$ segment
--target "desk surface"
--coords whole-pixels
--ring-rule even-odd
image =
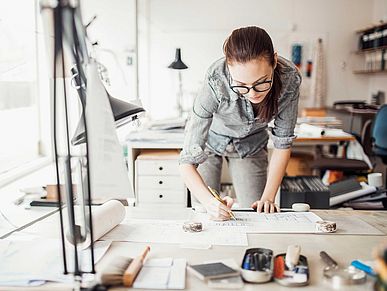
[[[246,249],[252,247],[263,247],[272,249],[276,255],[285,252],[288,244],[299,244],[302,249],[302,254],[308,258],[311,276],[310,285],[302,289],[309,290],[328,290],[323,280],[322,275],[323,264],[319,256],[320,250],[325,250],[341,265],[348,265],[353,259],[372,260],[372,248],[385,240],[386,236],[371,236],[324,234],[248,234],[249,247],[213,246],[210,250],[183,249],[171,244],[150,244],[151,250],[149,257],[155,258],[168,257],[178,258],[182,257],[187,258],[189,264],[194,264],[209,260],[232,258],[239,264]],[[387,234],[387,212],[354,211],[324,210],[326,211],[314,211],[324,219],[329,219],[334,215],[357,216]],[[166,208],[157,210],[140,208],[128,208],[128,217],[139,218],[153,218],[166,219],[170,218],[183,219],[188,214],[189,210],[174,210]],[[108,252],[97,266],[97,270],[101,269],[109,259],[116,255],[136,256],[144,247],[146,243],[114,242]],[[57,232],[57,227],[59,226],[58,217],[54,215],[32,226],[28,231],[39,233],[43,236],[53,235],[53,231]],[[186,290],[207,290],[207,285],[187,272]],[[254,290],[261,288],[268,290],[290,290],[286,287],[283,287],[273,282],[264,285],[246,284],[243,290]],[[59,284],[48,284],[38,288],[30,288],[27,290],[70,290]],[[368,280],[368,284],[342,290],[372,290],[372,280]],[[26,290],[21,288],[0,287],[0,290]],[[117,288],[114,290],[126,290],[123,288]],[[26,262],[32,264],[35,262]]]
[[[183,145],[183,131],[179,134],[173,133],[175,132],[169,133],[168,131],[160,132],[154,138],[154,134],[149,134],[149,130],[145,132],[137,135],[137,139],[133,140],[128,140],[127,143],[128,147],[132,149],[171,149],[181,149]],[[293,146],[300,146],[307,145],[314,146],[336,144],[342,142],[354,141],[355,137],[347,133],[342,134],[344,135],[314,137],[298,136],[294,139]],[[273,148],[272,142],[270,138],[269,140],[268,147]]]
[[[21,188],[36,187],[55,183],[55,170],[54,165],[50,165],[28,175],[21,179],[0,188],[0,195],[1,199],[0,208],[2,215],[0,218],[0,239],[4,237],[16,229],[24,228],[25,227],[48,216],[57,211],[57,208],[47,207],[32,207],[27,209],[22,205],[17,206],[13,203],[17,198],[22,196]]]

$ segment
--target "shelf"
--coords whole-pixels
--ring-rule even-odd
[[[360,34],[361,33],[365,32],[369,30],[377,28],[381,28],[382,26],[386,24],[387,23],[380,23],[382,24],[375,25],[362,29],[356,31],[356,33]]]
[[[367,70],[356,70],[352,72],[355,74],[365,74],[363,75],[368,74],[387,74],[387,70],[375,70],[371,71]]]
[[[387,45],[383,46],[375,48],[364,49],[353,52],[353,53],[358,54],[364,54],[366,53],[379,51],[387,49]]]

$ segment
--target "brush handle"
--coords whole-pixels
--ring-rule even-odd
[[[132,286],[134,281],[137,276],[143,265],[143,261],[150,250],[150,248],[148,245],[143,252],[142,254],[137,257],[131,262],[126,270],[123,275],[123,285],[126,287],[130,287]]]
[[[131,287],[136,277],[141,269],[143,265],[142,261],[143,261],[141,257],[136,257],[130,264],[126,270],[123,275],[123,285],[126,287]]]

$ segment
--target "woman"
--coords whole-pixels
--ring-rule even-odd
[[[259,212],[271,213],[280,210],[274,203],[275,196],[284,174],[289,160],[297,114],[301,76],[294,64],[276,54],[270,37],[265,30],[254,26],[234,30],[225,42],[223,48],[225,56],[211,65],[206,75],[203,87],[195,100],[192,113],[187,125],[184,146],[180,156],[180,169],[183,179],[193,195],[206,209],[213,219],[224,220],[231,218],[229,212],[234,200],[225,196],[226,207],[212,196],[206,185],[219,190],[222,161],[222,156],[227,160],[238,202],[241,207],[254,207]],[[274,126],[271,130],[271,136],[274,146],[269,168],[267,159],[268,123],[274,118]]]

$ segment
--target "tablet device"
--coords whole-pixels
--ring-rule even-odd
[[[210,263],[204,264],[190,265],[188,266],[188,270],[198,277],[199,279],[204,280],[212,279],[217,278],[223,278],[228,277],[235,276],[239,275],[239,271],[231,268],[224,264],[220,262],[216,262],[218,263]]]

